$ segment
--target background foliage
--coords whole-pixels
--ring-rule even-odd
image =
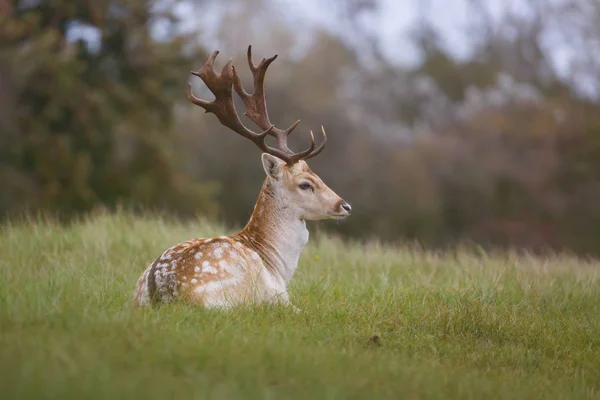
[[[0,8],[0,212],[3,217],[26,210],[49,210],[68,218],[99,206],[113,208],[120,204],[166,210],[185,217],[198,213],[239,225],[247,219],[263,178],[257,148],[218,125],[217,119],[188,104],[185,95],[188,71],[201,66],[210,50],[221,49],[220,63],[232,56],[249,84],[243,49],[251,42],[258,57],[280,54],[268,73],[267,91],[272,121],[283,127],[299,118],[303,122],[294,134],[294,146],[306,146],[306,131],[324,125],[331,139],[324,153],[310,162],[313,169],[342,196],[351,202],[356,213],[342,225],[322,225],[354,237],[376,236],[391,240],[417,240],[436,247],[464,241],[541,250],[547,247],[600,255],[600,21],[600,5],[594,0],[520,1],[521,8],[492,13],[487,2],[469,2],[470,24],[463,28],[469,51],[459,58],[427,16],[427,7],[408,33],[420,55],[416,65],[390,62],[366,20],[382,6],[377,0],[333,1],[322,7],[339,21],[339,30],[304,28],[307,21],[286,19],[284,2],[273,0],[231,0],[226,6],[214,0],[154,1],[141,0],[35,1],[2,0]],[[558,41],[572,51],[566,66],[555,61]],[[208,96],[194,80],[195,91]]]

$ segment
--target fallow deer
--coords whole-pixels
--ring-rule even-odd
[[[295,154],[287,145],[287,136],[298,126],[299,120],[284,130],[278,129],[270,121],[267,111],[264,88],[265,71],[277,56],[265,59],[256,67],[252,61],[251,46],[248,46],[248,63],[254,79],[254,91],[251,95],[245,91],[231,60],[227,62],[220,75],[214,69],[214,62],[219,52],[215,50],[200,70],[191,74],[200,77],[215,96],[214,102],[195,97],[190,83],[188,99],[209,113],[214,113],[222,124],[253,142],[263,151],[262,162],[266,176],[252,215],[244,229],[234,235],[186,241],[168,249],[148,267],[137,282],[133,303],[139,306],[161,304],[179,298],[208,308],[227,307],[250,302],[278,302],[295,307],[290,303],[287,287],[296,269],[301,252],[308,241],[309,234],[305,220],[342,219],[350,215],[351,207],[324,183],[307,165],[306,160],[319,154],[324,148],[327,138],[322,126],[323,141],[316,149],[312,130],[309,149]],[[245,106],[245,115],[263,131],[255,133],[242,123],[235,108],[232,89],[241,97]],[[264,142],[268,135],[277,138],[277,147],[271,147]]]

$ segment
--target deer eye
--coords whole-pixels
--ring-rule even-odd
[[[312,190],[312,185],[310,183],[306,182],[303,182],[299,184],[299,188],[302,190]]]

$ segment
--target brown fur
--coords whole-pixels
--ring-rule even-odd
[[[176,245],[168,249],[148,267],[137,282],[134,300],[136,305],[156,304],[168,302],[178,298],[187,300],[202,306],[217,306],[257,300],[273,300],[280,296],[287,302],[286,283],[278,269],[285,261],[278,246],[280,240],[282,225],[281,215],[287,215],[285,210],[293,205],[282,203],[277,194],[283,190],[291,196],[296,196],[298,184],[304,180],[309,181],[314,187],[314,193],[310,196],[319,196],[315,202],[324,208],[323,215],[339,207],[341,199],[336,195],[310,170],[305,162],[302,161],[291,166],[282,165],[283,175],[280,182],[274,182],[269,176],[264,182],[252,215],[246,227],[241,231],[233,235],[207,239],[194,239]],[[300,202],[305,194],[298,194],[298,200],[292,200]]]

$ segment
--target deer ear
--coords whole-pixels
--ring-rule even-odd
[[[281,178],[283,171],[283,167],[284,161],[277,157],[267,153],[263,153],[261,158],[262,160],[263,167],[267,176],[271,177],[272,179],[277,180]]]

